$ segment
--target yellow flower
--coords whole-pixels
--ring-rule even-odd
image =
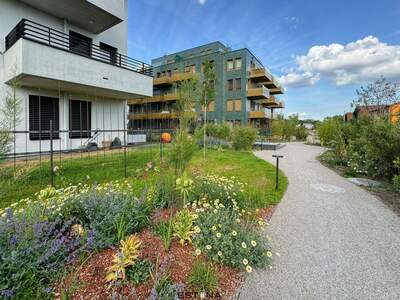
[[[241,246],[242,244],[242,248],[246,249],[247,247],[246,243],[244,242],[242,242]]]
[[[213,249],[212,248],[212,246],[210,245],[206,245],[206,249],[209,250]]]
[[[248,263],[248,260],[247,259],[243,259],[242,263],[245,265],[249,264]]]
[[[265,225],[264,224],[264,222],[260,220],[259,222],[258,220],[258,224],[261,226]]]
[[[246,272],[251,273],[252,272],[252,268],[249,266],[246,267]]]
[[[216,226],[213,226],[212,229],[214,231],[218,230],[217,229]]]
[[[219,239],[221,237],[221,233],[218,232],[216,235]]]
[[[195,253],[198,257],[201,253],[201,250],[200,249],[196,249],[195,252]]]
[[[195,225],[194,230],[196,233],[200,233],[201,231],[201,230],[197,225],[196,227]]]
[[[271,251],[267,251],[266,255],[267,253],[267,257],[270,257],[268,258],[272,257],[272,252]]]
[[[251,243],[254,248],[257,244],[256,241],[252,240]]]
[[[220,251],[219,250],[217,254],[219,255],[217,256],[222,256],[222,252]]]
[[[239,218],[237,218],[236,221],[238,223],[240,223],[241,222]]]
[[[230,233],[234,236],[237,236],[237,232],[236,231],[232,231],[232,233]]]

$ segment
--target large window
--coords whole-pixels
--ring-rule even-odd
[[[236,99],[238,100],[227,100],[226,105],[226,111],[231,112],[239,112],[241,111],[242,101],[241,99]]]
[[[227,71],[230,71],[234,69],[234,63],[233,59],[229,59],[231,60],[227,60]]]
[[[69,126],[70,130],[69,135],[70,138],[89,138],[91,135],[91,102],[86,101],[74,100],[70,100]]]
[[[101,56],[103,57],[104,55],[104,58],[108,59],[111,64],[117,64],[117,57],[118,49],[112,46],[102,42],[100,42],[99,47],[100,45],[100,49],[107,53],[105,53]],[[107,57],[108,56],[110,57]]]
[[[59,99],[50,97],[33,95],[29,95],[29,136],[30,140],[46,140],[50,139],[50,123],[52,120],[54,134],[51,136],[55,139],[59,139]]]
[[[241,69],[242,67],[242,59],[240,58],[236,58],[235,63],[235,68],[237,69]]]
[[[229,79],[227,82],[227,87],[228,91],[233,91],[234,87],[234,83],[233,79]]]
[[[241,89],[241,78],[236,78],[235,81],[235,89],[236,91],[240,91]]]
[[[82,55],[91,56],[91,49],[92,39],[86,36],[76,32],[72,31],[70,31],[69,36],[69,47],[71,51]]]

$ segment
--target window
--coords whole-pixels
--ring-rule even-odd
[[[229,79],[227,82],[227,87],[228,91],[233,91],[233,86],[234,84],[233,79]]]
[[[213,102],[209,102],[208,105],[208,111],[211,112],[215,111],[215,101],[211,101]]]
[[[69,49],[73,52],[83,55],[91,56],[91,49],[92,39],[86,36],[73,31],[70,31],[69,36]]]
[[[157,76],[155,77],[160,78],[161,77],[161,73],[159,72],[157,72]]]
[[[171,70],[168,70],[167,72],[167,76],[170,77],[171,77],[171,73],[172,75]]]
[[[234,100],[234,111],[238,111],[237,112],[241,111],[242,101],[241,99],[237,99],[239,100]]]
[[[242,67],[242,59],[240,58],[236,58],[235,63],[235,68],[237,69],[241,69]]]
[[[226,105],[227,103],[226,109],[228,112],[232,112],[234,108],[233,105],[233,101],[231,100],[227,100]]]
[[[185,66],[184,72],[185,71],[186,72],[190,72],[190,66]]]
[[[196,71],[196,65],[191,65],[190,68],[190,72],[195,73]]]
[[[69,123],[69,130],[70,128],[69,137],[72,138],[89,138],[91,135],[91,102],[86,101],[74,100],[70,100]]]
[[[242,101],[241,99],[236,99],[238,100],[227,100],[227,106],[226,110],[229,112],[239,112],[241,111]]]
[[[29,131],[31,131],[29,135],[30,140],[46,140],[50,139],[50,121],[52,121],[54,131],[58,131],[53,133],[53,139],[59,139],[59,132],[58,134],[59,127],[59,99],[57,98],[33,95],[29,95]]]
[[[233,70],[234,68],[234,63],[232,59],[231,59],[227,61],[227,71]]]
[[[240,91],[241,89],[241,78],[236,78],[235,81],[235,90]]]
[[[173,71],[173,74],[175,74],[179,73],[178,67],[177,69],[176,67]]]
[[[105,43],[101,42],[100,43],[100,49],[104,51],[106,53],[102,53],[102,58],[108,59],[111,64],[117,64],[117,57],[118,49]]]

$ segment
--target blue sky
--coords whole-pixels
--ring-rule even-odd
[[[153,58],[218,40],[233,48],[249,47],[284,85],[287,91],[281,98],[286,102],[285,114],[298,113],[303,117],[319,119],[329,115],[340,114],[350,109],[350,103],[356,97],[355,90],[361,85],[372,81],[382,75],[393,81],[400,80],[400,0],[383,0],[379,1],[365,0],[338,0],[334,1],[308,0],[136,0],[129,0],[129,36],[128,47],[130,56],[148,62]]]

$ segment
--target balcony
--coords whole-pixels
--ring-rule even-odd
[[[273,77],[271,73],[265,68],[254,68],[256,69],[251,69],[249,73],[249,79],[250,79],[255,82],[268,82],[273,80]]]
[[[123,21],[125,17],[125,9],[123,1],[95,0],[70,0],[66,1],[62,0],[20,0],[28,5],[46,13],[68,21],[70,23],[78,27],[86,30],[94,34],[98,34],[106,30]]]
[[[247,97],[250,99],[267,99],[270,97],[270,93],[268,89],[266,87],[262,86],[263,87],[249,88],[248,87],[247,93]]]
[[[176,93],[169,93],[167,94],[154,96],[149,98],[134,99],[128,100],[128,104],[143,104],[150,103],[161,102],[176,101],[178,98],[178,94]]]
[[[172,76],[163,76],[155,78],[154,77],[153,85],[157,86],[164,85],[171,85],[175,82],[177,82],[194,78],[199,78],[199,76],[197,73],[189,72],[179,72],[181,73],[177,73],[170,75]]]
[[[264,110],[260,110],[262,111],[249,111],[248,114],[248,118],[251,119],[262,119],[267,118],[267,116]]]
[[[269,88],[269,91],[271,95],[283,94],[284,93],[284,89],[280,86],[274,86],[276,87]]]
[[[139,113],[129,113],[128,118],[128,120],[149,120],[154,119],[158,120],[167,119],[176,119],[178,118],[178,114],[176,112],[172,111],[164,111],[163,112],[159,112]],[[196,112],[190,112],[191,116],[194,117],[196,116]]]
[[[103,50],[98,46],[34,22],[23,19],[6,37],[6,51],[4,55],[6,82],[16,79],[21,86],[58,90],[88,94],[93,94],[101,96],[120,99],[135,98],[146,96],[152,96],[152,66],[116,52]]]

